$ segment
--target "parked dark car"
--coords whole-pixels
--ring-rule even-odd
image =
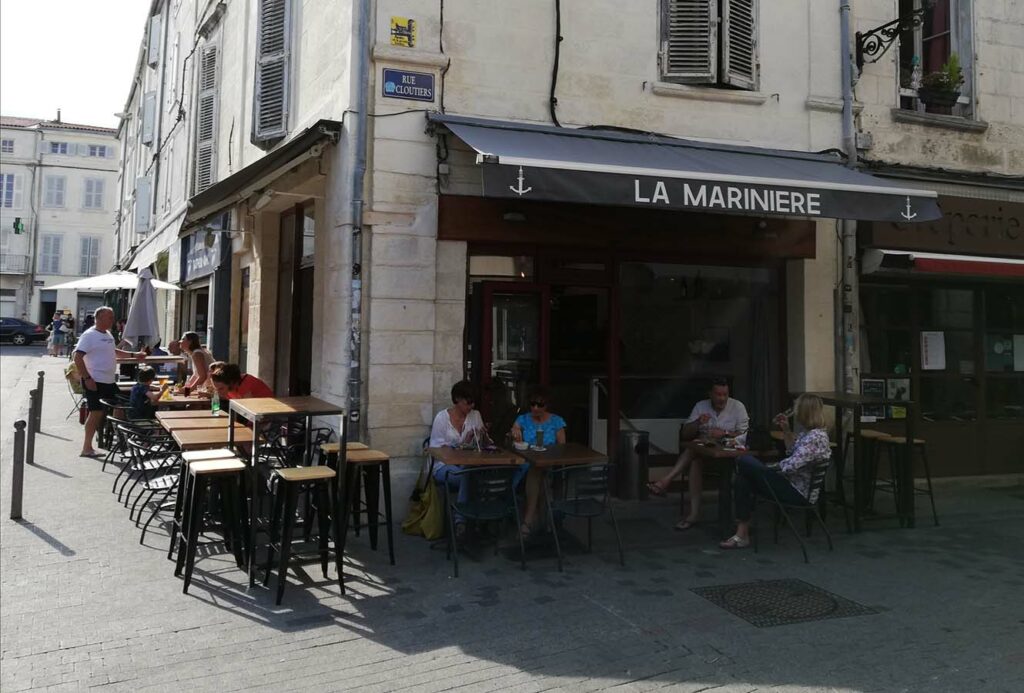
[[[46,330],[40,325],[16,318],[5,317],[0,319],[0,340],[7,341],[19,346],[45,340],[48,336]]]

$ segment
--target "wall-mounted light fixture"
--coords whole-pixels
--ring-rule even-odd
[[[902,33],[912,30],[922,25],[924,21],[925,14],[934,7],[936,0],[923,0],[922,6],[892,21],[865,32],[857,31],[855,46],[856,63],[858,71],[862,70],[864,64],[877,62],[888,51],[891,46]]]

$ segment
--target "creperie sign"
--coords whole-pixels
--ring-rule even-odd
[[[942,196],[938,199],[944,215],[941,219],[918,224],[874,223],[871,235],[872,245],[884,248],[947,252],[952,250],[980,254],[984,253],[1014,257],[1024,257],[1024,204]]]

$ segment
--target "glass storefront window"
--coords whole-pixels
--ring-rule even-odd
[[[534,259],[529,256],[502,256],[474,255],[469,258],[469,272],[471,279],[478,280],[485,279],[507,281],[533,281],[535,275],[534,268]]]
[[[936,287],[922,291],[919,295],[920,323],[922,329],[972,329],[974,325],[974,290],[964,289],[940,288]]]
[[[1024,419],[1024,377],[990,377],[987,382],[986,413],[988,418],[999,419],[1011,418],[1016,419]]]
[[[1024,288],[1009,286],[987,287],[985,291],[986,309],[986,328],[996,330],[1011,330],[1020,333],[1024,333]]]
[[[867,329],[867,360],[862,359],[862,367],[865,373],[887,374],[885,373],[906,374],[911,372],[912,360],[911,331],[905,330]]]
[[[910,302],[910,291],[903,287],[875,286],[865,286],[861,292],[862,300],[862,308],[865,324],[875,327],[886,326],[909,327],[911,319]]]
[[[977,419],[976,396],[976,382],[969,378],[951,378],[939,376],[937,377],[921,377],[920,384],[921,417],[926,421],[972,421]]]
[[[1003,372],[1024,371],[1024,354],[1015,353],[1015,347],[1024,348],[1024,335],[1015,335],[1011,333],[986,333],[985,338],[985,365],[986,371],[992,373]]]

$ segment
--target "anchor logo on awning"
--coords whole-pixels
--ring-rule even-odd
[[[523,166],[519,166],[517,179],[518,183],[518,187],[509,186],[509,189],[513,192],[521,196],[531,191],[532,187],[523,188],[524,180]]]
[[[909,221],[917,217],[917,213],[912,213],[911,201],[909,195],[906,198],[906,211],[900,214],[905,220]]]

